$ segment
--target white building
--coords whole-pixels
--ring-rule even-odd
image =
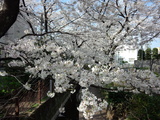
[[[160,54],[160,47],[157,47],[158,50],[158,54]]]
[[[126,46],[124,47],[118,51],[116,53],[116,60],[119,64],[123,64],[125,61],[125,63],[134,64],[134,61],[138,59],[137,58],[138,49],[134,48],[130,46]]]

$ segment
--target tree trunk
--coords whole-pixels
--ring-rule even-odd
[[[19,12],[19,4],[20,0],[4,0],[3,7],[2,5],[2,10],[0,12],[0,38],[5,35],[5,34],[13,24],[16,20]]]

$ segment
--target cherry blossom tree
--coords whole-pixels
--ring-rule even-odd
[[[55,93],[62,93],[68,91],[72,93],[75,92],[75,85],[81,85],[81,103],[77,109],[82,112],[85,118],[88,119],[92,118],[95,113],[100,110],[107,107],[107,101],[99,98],[90,91],[90,87],[103,88],[107,90],[106,85],[113,83],[120,87],[115,88],[119,91],[124,90],[129,90],[136,93],[141,92],[148,94],[160,94],[160,86],[159,79],[155,74],[148,70],[143,71],[134,69],[128,70],[120,69],[114,60],[114,57],[116,50],[120,49],[122,45],[134,45],[134,47],[143,42],[147,42],[159,36],[159,14],[159,2],[156,0],[127,0],[92,0],[88,1],[82,0],[74,0],[65,2],[58,0],[53,1],[51,0],[32,1],[32,5],[29,0],[26,0],[24,8],[22,8],[22,15],[29,24],[29,29],[25,30],[26,34],[22,38],[14,43],[4,46],[9,58],[10,57],[16,59],[7,65],[11,68],[15,66],[23,66],[25,69],[25,73],[30,73],[29,80],[22,85],[28,90],[31,90],[30,82],[36,78],[40,78],[44,80],[48,78],[52,79],[54,82],[54,90],[48,92],[47,96],[54,97]],[[0,73],[2,76],[8,74],[4,72],[5,73]],[[142,41],[138,41],[141,36]]]

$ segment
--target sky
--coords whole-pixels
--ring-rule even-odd
[[[153,48],[160,47],[160,39],[156,38],[158,39],[156,39],[152,42],[151,43],[151,48]]]

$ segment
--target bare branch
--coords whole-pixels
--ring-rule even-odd
[[[58,33],[70,35],[74,36],[78,36],[77,35],[69,32],[64,32],[57,30],[59,31],[53,31],[47,32],[40,34],[34,34],[32,33],[26,34],[19,39],[23,39],[24,37],[31,36],[43,36],[49,34]],[[78,35],[80,35],[79,33]]]
[[[143,45],[145,43],[149,42],[155,38],[159,35],[160,35],[160,32],[157,32],[156,34],[151,37],[147,40],[144,41],[138,44]]]
[[[109,4],[110,0],[108,0],[105,6],[105,8],[103,12],[103,14],[102,14],[100,19],[101,19],[103,23],[105,21],[102,20],[106,11]]]
[[[4,61],[13,60],[21,60],[21,58],[16,58],[7,57],[3,58],[0,58],[0,61]]]
[[[32,33],[35,34],[34,28],[33,27],[30,21],[29,21],[25,19],[31,29]],[[23,14],[21,12],[20,15],[24,18]]]

